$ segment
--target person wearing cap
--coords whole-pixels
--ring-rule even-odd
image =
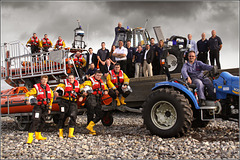
[[[129,90],[130,86],[129,85],[129,81],[130,81],[126,74],[120,69],[120,64],[118,63],[116,63],[113,70],[109,71],[109,75],[107,77],[107,84],[109,88],[109,95],[114,99],[117,101],[117,106],[124,105],[126,105],[125,100],[125,98],[129,95],[131,91]],[[122,95],[120,99],[119,100],[120,94]]]
[[[33,135],[35,131],[35,138],[38,140],[44,140],[48,139],[46,137],[42,137],[41,133],[45,124],[46,119],[47,115],[51,113],[53,98],[53,91],[52,91],[47,83],[48,81],[48,76],[44,75],[42,77],[41,75],[41,79],[40,83],[34,85],[34,88],[33,88],[24,95],[28,98],[26,98],[26,103],[27,105],[31,105],[31,103],[29,101],[29,97],[32,96],[36,97],[37,101],[37,102],[36,106],[35,104],[32,113],[32,122],[29,129],[27,144],[31,144],[33,140]]]

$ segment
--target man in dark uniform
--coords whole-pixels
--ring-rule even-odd
[[[200,61],[202,61],[202,62],[207,64],[208,50],[208,40],[204,37],[206,37],[204,32],[203,34],[202,32],[202,39],[200,39],[197,43],[198,53],[199,51],[197,59]]]
[[[216,35],[216,31],[214,30],[212,30],[212,37],[209,38],[209,42],[210,56],[210,61],[212,66],[214,65],[214,61],[216,58],[216,63],[218,67],[218,69],[221,69],[219,55],[220,57],[219,53],[222,47],[222,43],[221,38]]]
[[[155,39],[153,38],[151,38],[150,43],[150,50],[152,50],[153,54],[153,60],[152,64],[153,70],[153,75],[159,75],[160,73],[160,65],[158,61],[157,48],[158,47],[156,43],[155,45]]]
[[[99,67],[101,72],[103,72],[106,60],[109,58],[109,50],[105,48],[105,42],[102,42],[101,45],[102,48],[98,50],[97,54],[97,58],[99,62]]]
[[[131,42],[129,39],[127,42],[127,47],[126,47],[128,51],[127,58],[127,68],[126,73],[129,78],[133,78],[134,77],[134,73],[133,60],[133,56],[135,53],[136,52],[134,48],[132,47],[131,46]]]
[[[115,29],[115,35],[117,35],[117,33],[124,32],[125,32],[125,28],[121,26],[123,25],[121,24],[123,23],[119,22],[117,27]]]
[[[98,59],[97,58],[97,54],[93,53],[93,49],[91,48],[89,48],[89,54],[87,54],[87,58],[86,61],[87,61],[86,65],[86,69],[87,71],[90,67],[90,64],[93,63],[94,63],[95,66],[97,66]]]

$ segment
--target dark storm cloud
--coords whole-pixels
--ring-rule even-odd
[[[155,16],[153,17],[159,16],[163,16],[174,17],[185,16],[187,17],[192,16],[196,16],[195,13],[200,9],[206,6],[206,3],[202,2],[107,2],[101,6],[104,6],[109,9],[110,14],[113,15],[120,15],[126,17],[129,13],[134,12],[143,12],[141,13],[150,17]]]
[[[24,8],[29,9],[38,9],[43,8],[50,2],[43,2],[45,3],[41,2],[2,2],[3,6],[7,8],[10,8],[14,10],[15,9],[26,9]]]

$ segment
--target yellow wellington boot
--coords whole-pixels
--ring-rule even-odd
[[[59,138],[63,138],[63,129],[59,129]]]
[[[90,121],[90,122],[86,128],[87,129],[91,132],[94,133],[95,132],[96,133],[95,129],[94,131],[93,128],[95,125],[96,124],[92,121]]]
[[[126,99],[122,96],[120,101],[121,103],[121,104],[125,105],[127,104],[123,101]]]
[[[74,129],[75,128],[69,128],[69,133],[68,137],[71,138],[76,137],[73,135]]]
[[[96,135],[96,132],[89,132],[89,134]]]
[[[33,134],[35,133],[28,133],[28,138],[27,143],[30,144],[32,143],[33,139]]]
[[[121,104],[118,96],[115,100],[117,101],[117,106],[120,106]]]
[[[46,140],[47,138],[46,137],[42,137],[41,132],[35,132],[35,136],[37,140]]]

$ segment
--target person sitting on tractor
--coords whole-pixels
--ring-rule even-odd
[[[37,102],[36,106],[35,104],[32,113],[32,122],[30,127],[29,130],[27,143],[32,143],[33,139],[33,135],[35,131],[35,136],[37,140],[44,140],[48,139],[46,137],[42,137],[41,133],[44,126],[47,115],[51,113],[53,98],[53,91],[52,91],[47,83],[48,81],[48,76],[44,75],[41,78],[41,82],[37,84],[34,85],[34,88],[33,88],[28,92],[24,95],[27,97],[26,102],[27,105],[31,105],[32,104],[28,101],[28,97],[32,96],[32,95],[36,97],[37,101]]]
[[[84,76],[83,69],[86,65],[86,61],[79,51],[77,51],[75,55],[73,61],[74,59],[74,63],[76,67],[76,69],[78,73],[78,74],[76,73],[75,68],[72,68],[73,70],[74,75],[77,76],[78,76],[82,79],[83,74]]]
[[[53,44],[52,43],[49,39],[47,34],[44,34],[44,37],[41,41],[41,47],[43,51],[48,52],[49,52],[49,48],[51,48]]]
[[[37,53],[39,52],[40,44],[41,43],[39,39],[38,38],[36,33],[33,33],[33,35],[27,42],[26,46],[28,47],[28,44],[32,45],[31,46],[31,52],[32,54]]]
[[[109,88],[109,95],[114,99],[117,101],[117,106],[123,105],[127,105],[126,104],[124,101],[126,97],[130,94],[131,90],[129,84],[129,79],[125,73],[121,70],[120,69],[120,64],[118,63],[116,63],[114,67],[114,69],[109,71],[110,74],[107,77],[107,84]],[[121,93],[122,94],[121,99],[120,101],[119,97]]]
[[[87,96],[86,102],[85,103],[87,107],[87,116],[88,126],[85,128],[87,129],[91,132],[88,132],[93,135],[96,135],[96,131],[93,128],[97,122],[98,122],[102,119],[103,115],[103,113],[101,103],[101,99],[104,93],[106,96],[108,93],[108,89],[106,85],[101,78],[102,76],[102,72],[98,70],[95,73],[94,77],[90,77],[89,80],[85,81],[82,85],[81,83],[81,88],[80,90],[83,96],[79,98],[81,102],[84,96],[85,97]],[[87,86],[92,87],[93,92],[92,93],[88,93],[84,92],[84,87]],[[95,118],[94,116],[95,113]]]
[[[59,103],[60,114],[59,119],[58,127],[59,131],[59,138],[63,138],[63,133],[64,123],[68,116],[69,118],[70,116],[69,127],[69,133],[68,137],[71,138],[76,137],[73,135],[74,129],[75,125],[76,127],[76,122],[78,110],[78,107],[76,102],[78,98],[78,94],[80,94],[80,85],[79,83],[75,78],[73,74],[69,74],[67,79],[64,80],[64,84],[60,84],[55,88],[54,93],[55,97],[59,97],[57,96],[61,95],[61,100]]]
[[[54,48],[55,49],[59,50],[64,49],[66,45],[65,44],[65,43],[61,37],[62,36],[59,36]]]
[[[195,84],[198,90],[198,93],[200,101],[200,105],[204,107],[206,98],[204,94],[204,86],[206,86],[208,91],[208,93],[211,97],[215,97],[214,94],[214,87],[210,79],[206,77],[204,77],[203,72],[205,70],[209,70],[209,71],[213,69],[213,66],[208,65],[203,63],[204,62],[198,61],[196,59],[196,55],[194,51],[190,51],[188,55],[188,62],[183,65],[181,72],[184,79],[185,80],[190,84]]]

